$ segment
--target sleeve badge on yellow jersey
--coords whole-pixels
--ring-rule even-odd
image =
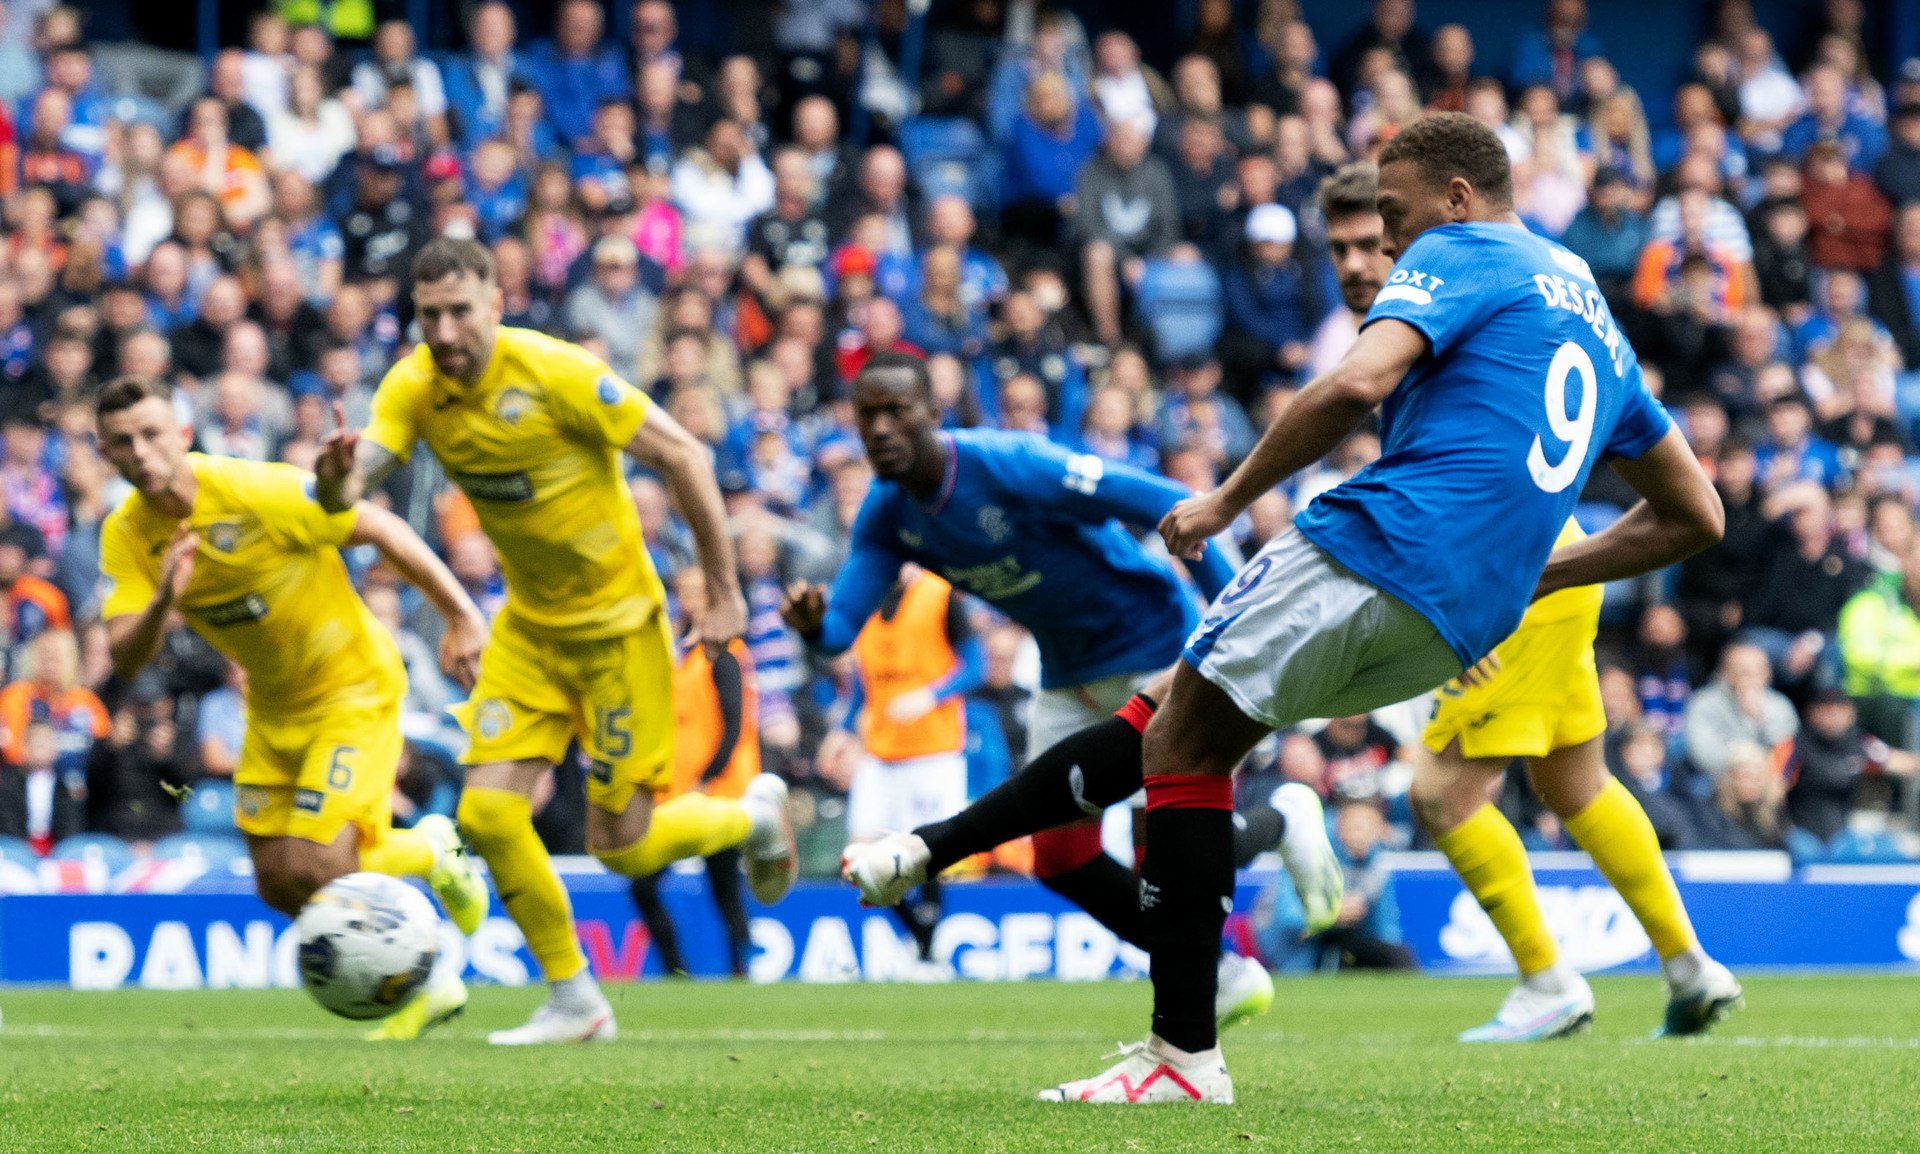
[[[597,386],[597,396],[602,403],[609,406],[617,405],[622,399],[623,391],[618,381],[610,375],[602,375],[599,380]]]
[[[510,425],[515,425],[528,412],[532,405],[532,395],[516,386],[504,389],[499,395],[493,407],[497,418]]]

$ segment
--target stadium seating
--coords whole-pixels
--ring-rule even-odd
[[[912,180],[925,200],[944,195],[960,195],[977,209],[991,208],[991,195],[998,182],[989,178],[989,157],[986,142],[977,124],[965,118],[918,117],[905,122],[900,129],[901,148]]]
[[[48,856],[48,860],[82,862],[97,866],[109,875],[117,873],[134,863],[135,855],[129,844],[112,834],[86,833],[69,836],[56,844]]]
[[[1205,262],[1147,261],[1144,274],[1136,292],[1135,310],[1151,332],[1154,348],[1159,358],[1166,361],[1210,353],[1222,330],[1223,292],[1217,273]]]
[[[234,863],[249,858],[245,841],[238,835],[229,832],[217,835],[190,833],[176,834],[160,840],[152,846],[152,857],[165,861],[201,861],[210,871],[230,868]]]
[[[195,784],[191,792],[181,805],[181,815],[184,827],[189,832],[197,834],[230,834],[233,828],[234,790],[232,782],[224,779],[205,779]]]

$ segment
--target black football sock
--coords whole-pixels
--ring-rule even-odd
[[[669,976],[686,974],[685,965],[678,946],[676,928],[659,895],[658,886],[658,873],[632,879],[630,886],[631,896],[647,929],[654,950],[660,958],[665,973]]]
[[[1140,902],[1139,877],[1111,856],[1102,852],[1079,867],[1049,876],[1037,877],[1046,887],[1077,905],[1122,940],[1142,949],[1147,948]]]
[[[1136,696],[1116,715],[1077,732],[1041,753],[1035,760],[953,818],[915,829],[931,851],[929,877],[974,854],[987,852],[1008,841],[1093,815],[1133,795],[1142,785],[1142,734],[1154,705],[1143,696]]]
[[[749,923],[742,896],[741,853],[736,846],[706,857],[706,867],[711,895],[721,916],[727,939],[731,972],[736,976],[746,975],[751,941]]]
[[[1260,854],[1276,847],[1285,834],[1286,824],[1284,816],[1271,806],[1262,802],[1234,814],[1233,853],[1236,868],[1244,867]]]
[[[934,935],[942,916],[942,899],[939,880],[931,876],[915,892],[891,909],[914,939],[922,961],[931,961]]]
[[[1232,838],[1231,777],[1207,775],[1155,775],[1147,778],[1146,849],[1140,890],[1145,935],[1152,958],[1151,973],[1154,1001],[1152,1030],[1162,1041],[1187,1052],[1210,1051],[1216,1044],[1215,1000],[1222,931],[1232,904],[1234,876]]]

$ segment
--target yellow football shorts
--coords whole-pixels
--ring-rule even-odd
[[[356,828],[361,849],[378,843],[385,835],[391,820],[391,800],[404,741],[401,725],[402,702],[397,693],[390,701],[318,708],[290,717],[269,717],[251,709],[235,776],[235,825],[244,833],[259,837],[294,837],[324,845],[332,843],[349,824]]]
[[[1593,647],[1598,614],[1581,615],[1521,628],[1495,650],[1502,666],[1487,684],[1467,688],[1453,680],[1440,690],[1434,714],[1423,735],[1423,745],[1438,754],[1458,737],[1462,754],[1469,759],[1536,757],[1584,743],[1602,734],[1606,728]]]
[[[533,759],[557,763],[565,754],[571,739],[577,738],[588,760],[587,800],[613,814],[623,812],[636,789],[655,791],[669,784],[672,754],[672,652],[664,614],[657,613],[636,632],[606,639],[560,641],[536,637],[504,612],[495,620],[471,698],[455,711],[471,740],[462,761],[470,765]]]

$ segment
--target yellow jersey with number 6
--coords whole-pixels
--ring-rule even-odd
[[[633,633],[661,608],[666,596],[645,549],[638,516],[622,470],[621,452],[646,420],[653,403],[588,351],[534,331],[501,327],[484,373],[471,387],[438,371],[424,343],[390,369],[377,391],[366,437],[404,460],[423,439],[468,498],[500,556],[507,592],[506,612],[530,632],[553,640],[591,640]]]
[[[356,593],[339,550],[356,526],[354,510],[328,515],[312,497],[311,475],[289,465],[210,457],[195,453],[186,458],[198,484],[188,521],[199,536],[194,571],[179,605],[189,626],[249,673],[248,702],[282,713],[298,713],[318,704],[330,708],[394,702],[405,693],[405,670],[395,644]],[[165,556],[179,522],[135,491],[103,521],[101,533],[101,570],[108,584],[101,611],[102,618],[142,614],[155,597]]]

